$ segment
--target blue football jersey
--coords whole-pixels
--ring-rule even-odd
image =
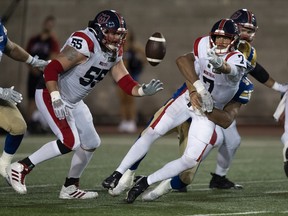
[[[253,83],[249,80],[247,76],[243,76],[243,77],[240,82],[239,87],[239,88],[236,94],[234,95],[233,100],[241,103],[242,104],[246,104],[250,101],[251,95],[254,89],[254,87]]]
[[[7,42],[7,35],[5,29],[5,28],[1,22],[1,19],[0,21],[0,51],[3,52],[6,46]]]

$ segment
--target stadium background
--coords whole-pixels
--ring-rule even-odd
[[[175,62],[176,57],[192,50],[193,41],[199,36],[208,34],[213,24],[223,17],[228,17],[235,11],[241,8],[246,8],[253,11],[256,15],[259,28],[253,45],[257,48],[258,60],[276,80],[283,83],[288,81],[287,71],[288,59],[287,48],[288,2],[284,0],[241,0],[200,0],[147,0],[143,1],[137,0],[49,0],[17,0],[18,4],[9,20],[5,25],[8,30],[8,35],[12,40],[25,47],[29,37],[39,31],[44,17],[51,14],[57,18],[56,32],[61,46],[73,31],[86,28],[88,21],[94,18],[99,11],[106,9],[115,9],[123,15],[129,27],[133,29],[138,40],[144,45],[151,34],[157,31],[163,33],[167,41],[167,54],[162,63],[155,68],[147,65],[141,77],[141,82],[147,82],[152,78],[157,78],[164,82],[164,91],[154,96],[137,99],[137,104],[142,123],[146,121],[171,95],[181,84],[184,80],[178,71]],[[255,87],[251,102],[241,110],[238,122],[243,125],[265,125],[276,126],[272,115],[280,99],[280,94],[258,83],[251,77]],[[85,100],[90,108],[96,124],[114,125],[119,121],[118,110],[118,98],[114,83],[108,75]],[[20,104],[20,108],[25,115],[26,99],[26,91],[27,67],[23,64],[15,62],[4,56],[1,63],[0,87],[8,87],[12,85],[24,95],[24,101]],[[6,12],[13,0],[1,0],[0,17]]]

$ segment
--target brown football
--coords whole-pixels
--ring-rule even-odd
[[[149,65],[155,66],[159,64],[163,59],[165,57],[166,51],[166,41],[164,37],[161,33],[157,32],[150,36],[146,44],[145,50],[146,56],[147,61],[151,64]]]

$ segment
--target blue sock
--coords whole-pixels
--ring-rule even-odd
[[[188,185],[183,182],[182,181],[179,176],[180,175],[173,177],[170,183],[173,190],[174,189],[181,189],[187,186]]]
[[[144,158],[146,155],[146,153],[142,158],[133,164],[129,169],[133,171],[135,171],[137,169],[141,162]]]
[[[15,154],[15,153],[20,145],[22,140],[24,136],[24,134],[20,135],[16,135],[16,136],[10,134],[9,133],[6,137],[5,141],[4,150],[6,153],[11,154]]]

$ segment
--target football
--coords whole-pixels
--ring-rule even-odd
[[[155,66],[159,64],[163,59],[165,57],[166,51],[166,41],[164,37],[161,33],[157,32],[156,32],[150,36],[146,44],[145,50],[146,56],[147,61],[151,64],[149,65]]]

